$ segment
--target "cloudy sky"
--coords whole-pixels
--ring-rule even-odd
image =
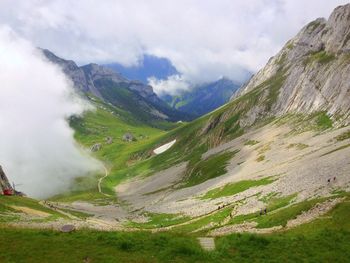
[[[328,17],[335,7],[348,1],[343,0],[180,0],[150,0],[146,1],[128,0],[0,0],[0,24],[9,26],[22,37],[41,47],[50,49],[61,57],[73,59],[80,64],[92,62],[101,63],[119,62],[125,65],[134,65],[138,63],[142,54],[146,53],[169,58],[182,75],[180,79],[198,82],[214,80],[223,75],[236,79],[242,78],[242,68],[254,72],[264,65],[268,59],[278,51],[288,39],[294,36],[303,25],[318,17]],[[171,82],[179,81],[179,78],[171,78]]]

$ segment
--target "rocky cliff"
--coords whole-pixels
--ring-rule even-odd
[[[110,68],[93,63],[79,67],[74,61],[62,59],[46,49],[42,49],[42,52],[49,61],[61,67],[63,71],[72,81],[76,90],[83,94],[90,93],[106,102],[130,112],[136,116],[141,118],[140,112],[143,112],[142,121],[154,119],[164,119],[172,121],[185,120],[192,119],[189,115],[178,111],[170,107],[155,94],[152,87],[144,84],[138,81],[133,81],[129,80]]]
[[[11,190],[12,192],[12,187],[8,180],[8,179],[1,166],[0,167],[0,194],[3,194],[4,190]]]
[[[231,100],[236,99],[240,96],[258,95],[259,98],[254,106],[249,109],[245,116],[249,124],[253,123],[260,116],[272,115],[277,116],[287,113],[310,113],[318,111],[324,111],[335,121],[340,124],[350,124],[350,118],[350,3],[336,8],[328,19],[320,18],[308,24],[292,39],[286,43],[282,50],[268,61],[267,65],[256,74],[250,80]]]

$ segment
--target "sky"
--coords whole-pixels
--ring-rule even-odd
[[[0,0],[0,24],[4,24],[35,45],[49,49],[62,57],[72,59],[81,64],[93,62],[98,63],[106,63],[117,62],[127,66],[137,64],[144,53],[168,58],[182,74],[181,78],[172,77],[169,82],[174,83],[174,78],[197,83],[215,80],[222,76],[226,76],[236,80],[244,78],[247,70],[255,72],[259,69],[292,37],[307,23],[319,17],[328,17],[335,7],[348,2],[343,0],[177,0],[73,0]]]
[[[78,146],[73,137],[73,130],[68,126],[67,118],[72,115],[78,115],[87,110],[93,110],[92,106],[74,94],[71,81],[67,80],[61,69],[46,61],[35,47],[31,43],[20,37],[8,27],[0,27],[0,143],[1,147],[0,154],[0,163],[11,182],[19,185],[17,189],[32,197],[42,198],[66,191],[70,186],[74,178],[90,174],[94,175],[101,170],[101,165],[89,155],[88,151]]]

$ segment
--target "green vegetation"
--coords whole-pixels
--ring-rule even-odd
[[[66,209],[60,208],[60,210],[61,210],[68,213],[81,219],[86,219],[93,216],[93,215],[86,213],[70,209]]]
[[[287,49],[293,49],[294,48],[294,44],[291,40],[288,44],[287,42],[287,47],[286,45]]]
[[[293,194],[291,195],[279,197],[272,197],[272,198],[268,200],[267,205],[267,209],[268,211],[272,211],[286,206],[288,205],[296,198],[297,194]]]
[[[267,203],[267,215],[261,215],[258,213],[254,213],[243,215],[238,216],[231,219],[230,224],[237,224],[242,223],[245,221],[253,221],[257,223],[257,228],[268,228],[276,226],[286,226],[288,221],[295,218],[303,212],[309,210],[318,203],[322,202],[326,200],[326,198],[321,198],[309,200],[290,205],[292,201],[296,196],[295,194],[283,197],[272,197]]]
[[[255,220],[258,224],[257,227],[260,228],[267,228],[277,226],[286,226],[287,222],[290,220],[295,218],[303,212],[308,210],[310,209],[316,204],[325,200],[326,199],[314,199],[312,200],[304,201],[288,207],[280,209],[273,212],[269,212],[269,210],[267,215],[257,217]],[[276,206],[276,210],[279,207],[277,206]]]
[[[199,184],[208,180],[222,175],[227,172],[226,167],[228,163],[238,151],[232,152],[226,152],[218,154],[211,156],[206,159],[198,161],[191,170],[187,173],[185,178],[184,183],[181,187],[188,187],[193,186]]]
[[[348,139],[350,139],[350,130],[347,131],[335,137],[337,138],[334,138],[338,141],[342,141]]]
[[[316,119],[318,127],[322,130],[327,130],[325,129],[331,128],[333,127],[332,120],[330,118],[325,112],[321,112],[317,117],[317,119]]]
[[[287,147],[288,149],[293,148],[295,148],[299,150],[302,150],[309,147],[309,145],[301,143],[292,143],[294,144],[289,144]]]
[[[173,225],[176,225],[187,221],[191,219],[190,218],[186,216],[169,214],[167,214],[145,213],[145,216],[149,218],[148,222],[143,223],[131,222],[128,223],[128,226],[138,228],[144,229],[157,228],[165,227]]]
[[[271,142],[270,142],[268,143],[267,143],[258,147],[257,149],[259,154],[263,154],[270,150],[271,150]]]
[[[259,157],[255,160],[258,162],[264,161],[265,159],[265,155],[262,155],[258,156]]]
[[[179,226],[174,227],[172,230],[174,232],[189,233],[195,231],[199,231],[201,228],[208,227],[209,223],[212,227],[214,226],[218,226],[223,220],[229,216],[232,210],[232,208],[231,207],[227,207],[222,209],[221,209],[209,215],[199,218],[198,220],[194,220],[193,222]]]
[[[68,262],[113,262],[117,260],[121,262],[298,262],[302,261],[309,262],[348,262],[350,255],[350,202],[344,202],[339,204],[325,216],[282,233],[275,233],[263,235],[247,234],[233,234],[216,238],[216,250],[212,252],[204,252],[200,247],[195,235],[187,233],[197,230],[211,222],[219,223],[230,214],[230,208],[224,209],[200,222],[193,222],[189,225],[180,226],[172,232],[162,233],[136,232],[104,232],[83,230],[67,234],[48,230],[37,230],[0,228],[0,261],[5,263],[16,262]]]
[[[259,142],[260,141],[252,140],[247,140],[244,144],[244,145],[248,145],[252,146],[258,144]]]
[[[304,64],[306,65],[311,64],[315,62],[322,64],[326,64],[330,62],[335,59],[335,55],[333,54],[328,53],[325,51],[319,51],[317,52],[312,53],[305,59]]]
[[[126,172],[134,163],[138,163],[152,155],[150,149],[154,149],[160,138],[167,133],[162,130],[148,126],[134,119],[132,115],[108,104],[103,103],[97,99],[93,101],[97,110],[86,112],[83,117],[71,117],[70,124],[75,131],[75,138],[79,143],[88,148],[97,143],[102,144],[102,148],[98,151],[94,153],[95,157],[103,161],[109,169],[110,173],[109,177],[102,181],[102,192],[111,194],[110,198],[97,192],[97,181],[103,174],[85,176],[77,179],[71,189],[67,192],[52,198],[50,200],[72,202],[78,200],[85,200],[100,204],[104,204],[116,201],[114,190],[115,185],[127,178],[129,174]],[[138,141],[129,142],[123,141],[122,136],[128,132],[132,133]],[[113,141],[110,145],[106,143],[106,137],[111,137]],[[147,171],[143,170],[143,173]]]
[[[252,187],[260,186],[269,184],[275,181],[276,180],[270,177],[269,177],[257,180],[245,180],[234,183],[226,184],[225,186],[218,188],[213,189],[209,191],[202,197],[200,198],[205,199],[213,199],[226,196],[231,196],[241,192],[243,192]]]
[[[278,125],[289,125],[292,129],[291,134],[297,134],[308,131],[323,131],[333,127],[333,123],[329,116],[324,112],[316,112],[308,115],[304,114],[287,114],[282,117],[277,118],[274,123]]]
[[[136,262],[167,262],[171,260],[173,262],[208,262],[212,257],[203,252],[195,238],[179,234],[172,234],[164,233],[152,234],[144,232],[103,232],[83,230],[68,234],[60,233],[48,230],[22,230],[3,228],[0,232],[0,262],[50,262],[55,263],[68,262]]]
[[[40,204],[38,201],[30,198],[17,196],[6,196],[0,195],[0,222],[11,221],[11,222],[15,221],[19,219],[19,214],[22,213],[21,208],[27,208],[32,209],[31,211],[36,212],[34,211],[42,212],[48,215],[48,217],[43,217],[42,220],[44,221],[48,221],[57,219],[61,217],[65,217],[65,216]],[[19,209],[14,209],[17,207]]]

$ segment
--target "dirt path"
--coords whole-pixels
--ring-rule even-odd
[[[51,202],[40,201],[39,203],[43,206],[45,206],[47,208],[57,212],[66,216],[70,219],[75,220],[76,220],[80,221],[81,219],[71,214],[60,209],[56,206],[50,203]]]
[[[100,193],[108,197],[110,197],[110,195],[102,192],[101,185],[102,182],[109,174],[108,170],[104,164],[103,167],[105,171],[105,175],[103,177],[99,178],[98,183],[98,189],[99,193]]]

